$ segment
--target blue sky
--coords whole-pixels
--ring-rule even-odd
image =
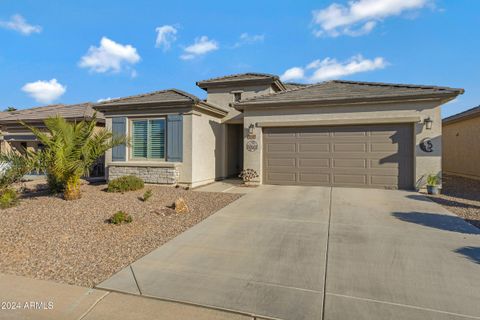
[[[203,97],[206,93],[194,85],[196,81],[232,73],[263,72],[277,74],[292,81],[311,83],[335,78],[370,81],[440,85],[465,88],[465,94],[443,107],[443,115],[447,116],[480,104],[480,40],[480,1],[464,0],[393,0],[311,1],[242,1],[241,5],[231,1],[44,1],[0,0],[0,109],[10,106],[24,108],[51,103],[73,103],[118,97],[175,87]]]

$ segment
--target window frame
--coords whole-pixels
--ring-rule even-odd
[[[242,98],[244,91],[242,90],[233,90],[235,91],[231,91],[232,97],[232,99],[235,104],[235,102],[239,102],[243,99]],[[236,96],[239,95],[239,100],[236,100]]]
[[[127,149],[129,149],[128,153],[129,155],[128,159],[131,161],[152,161],[165,162],[167,158],[167,116],[158,116],[153,118],[149,117],[129,118],[128,121],[129,124],[128,127],[129,134],[128,135],[131,142],[131,146]],[[149,121],[163,120],[164,124],[164,156],[163,158],[139,157],[135,157],[133,154],[133,126],[135,121],[147,121],[147,129],[149,126]],[[147,155],[148,153],[149,137],[147,136]],[[147,130],[147,135],[148,135],[148,129]]]

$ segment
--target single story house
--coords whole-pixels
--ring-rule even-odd
[[[33,127],[40,129],[45,129],[44,120],[50,117],[57,116],[63,117],[69,121],[80,121],[84,119],[90,120],[96,111],[92,107],[92,103],[79,103],[81,104],[65,105],[61,104],[55,105],[51,105],[21,110],[0,112],[0,152],[7,152],[11,150],[15,150],[21,153],[29,149],[36,150],[43,147],[31,131],[20,123],[21,121]],[[104,160],[102,157],[92,169],[92,176],[100,176],[104,175]],[[105,127],[105,121],[102,113],[97,112],[97,127]]]
[[[283,83],[278,76],[258,73],[244,73],[200,81],[196,84],[208,93],[206,101],[176,88],[116,99],[97,104],[92,107],[104,114],[107,126],[116,134],[124,134],[131,138],[130,144],[114,148],[106,154],[106,171],[108,179],[129,174],[139,175],[147,182],[155,183],[184,184],[194,187],[238,174],[242,170],[250,169],[253,174],[250,183],[259,184],[310,185],[412,189],[421,187],[427,174],[441,174],[442,138],[442,126],[440,106],[463,93],[463,89],[432,86],[346,81],[329,81],[311,85]]]
[[[461,176],[469,178],[480,179],[480,145],[479,141],[480,133],[480,106],[478,106],[451,116],[444,119],[442,123],[443,141],[443,171],[449,174]]]

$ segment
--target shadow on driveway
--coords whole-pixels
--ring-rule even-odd
[[[413,212],[396,212],[392,213],[392,215],[402,221],[413,223],[436,229],[467,234],[480,234],[480,230],[472,225],[468,224],[466,221],[459,217],[434,213],[420,212]]]
[[[470,208],[479,209],[480,207],[480,206],[472,204],[459,202],[454,200],[439,198],[441,197],[418,195],[407,195],[406,197],[413,200],[423,201],[427,202],[431,202],[432,201],[444,206],[453,206],[463,208]]]
[[[480,264],[480,247],[477,247],[467,246],[465,247],[464,247],[454,250],[454,252],[458,253],[464,256],[469,260],[475,263]]]

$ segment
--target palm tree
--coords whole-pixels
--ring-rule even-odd
[[[24,123],[21,123],[32,131],[32,132],[44,146],[43,150],[39,150],[35,152],[38,162],[38,169],[42,171],[46,172],[49,186],[53,192],[63,192],[65,200],[72,200],[81,198],[80,187],[80,180],[82,176],[87,176],[90,169],[97,159],[103,155],[106,151],[115,146],[127,143],[126,137],[113,135],[112,132],[106,129],[100,129],[96,127],[97,120],[95,113],[91,121],[83,120],[79,122],[69,122],[60,116],[49,118],[44,121],[47,130],[45,132]]]

